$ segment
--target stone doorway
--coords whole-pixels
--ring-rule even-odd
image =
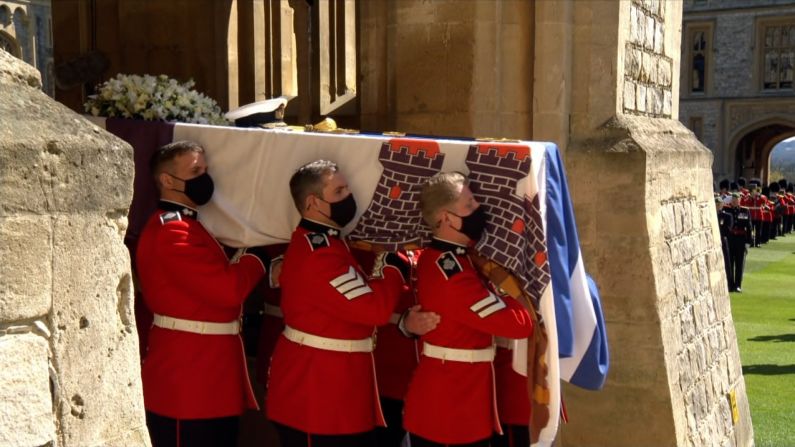
[[[761,179],[764,185],[773,180],[768,178],[770,173],[770,157],[774,147],[782,141],[795,135],[795,122],[783,119],[760,123],[752,127],[752,130],[746,132],[739,137],[734,145],[728,146],[735,148],[734,172],[736,177],[742,176],[748,179],[756,177]]]

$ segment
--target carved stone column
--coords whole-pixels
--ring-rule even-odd
[[[0,422],[0,445],[106,445],[149,446],[141,390],[138,343],[133,314],[129,254],[122,241],[127,224],[127,209],[131,201],[133,168],[132,151],[127,144],[95,126],[41,92],[39,74],[32,68],[0,49],[0,277]]]
[[[569,144],[565,154],[586,267],[600,286],[611,351],[610,373],[604,390],[594,393],[568,386],[563,389],[571,422],[561,428],[564,446],[712,445],[753,446],[753,432],[731,312],[712,194],[712,154],[677,120],[680,44],[682,3],[654,0],[621,1],[572,2],[571,103]],[[737,419],[733,419],[731,402],[736,401]]]

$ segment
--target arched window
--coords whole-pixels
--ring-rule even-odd
[[[4,5],[0,5],[0,27],[6,27],[11,24],[12,15],[8,6]]]
[[[712,67],[713,63],[712,46],[714,23],[709,21],[701,22],[685,22],[682,37],[682,92],[682,96],[701,96],[711,94],[712,86]]]
[[[691,65],[691,93],[704,93],[706,90],[705,84],[706,80],[707,57],[706,59],[707,44],[706,33],[702,30],[697,30],[692,35],[692,39],[691,56],[692,60]]]
[[[30,20],[26,12],[23,8],[19,7],[14,11],[12,20],[14,25],[14,37],[19,49],[18,57],[31,65],[36,66],[35,61],[33,57],[34,53],[32,46],[32,36],[30,26]]]
[[[0,31],[0,48],[6,51],[15,57],[20,58],[21,54],[20,47],[15,38],[4,31]]]

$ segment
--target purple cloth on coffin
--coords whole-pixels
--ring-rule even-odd
[[[128,226],[125,238],[125,242],[134,260],[135,249],[138,237],[148,218],[156,208],[158,197],[157,191],[149,167],[149,162],[152,154],[160,147],[173,141],[174,123],[113,118],[107,118],[106,123],[106,130],[129,143],[133,147],[135,172],[133,197],[128,216]]]

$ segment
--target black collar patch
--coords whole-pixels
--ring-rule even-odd
[[[198,214],[197,210],[180,203],[164,200],[160,200],[158,203],[158,209],[165,211],[179,212],[182,217],[187,217],[195,219],[198,219]]]
[[[340,230],[331,226],[326,225],[318,222],[307,219],[301,219],[299,226],[311,232],[316,233],[321,233],[330,236],[340,238]]]
[[[452,252],[457,255],[464,255],[468,252],[466,246],[460,245],[452,242],[446,241],[441,239],[433,238],[430,244],[431,247],[444,252],[448,251]]]
[[[451,250],[443,253],[437,258],[436,262],[438,267],[441,271],[445,278],[449,280],[451,278],[456,274],[462,272],[463,270],[462,266],[458,261],[455,254]]]

